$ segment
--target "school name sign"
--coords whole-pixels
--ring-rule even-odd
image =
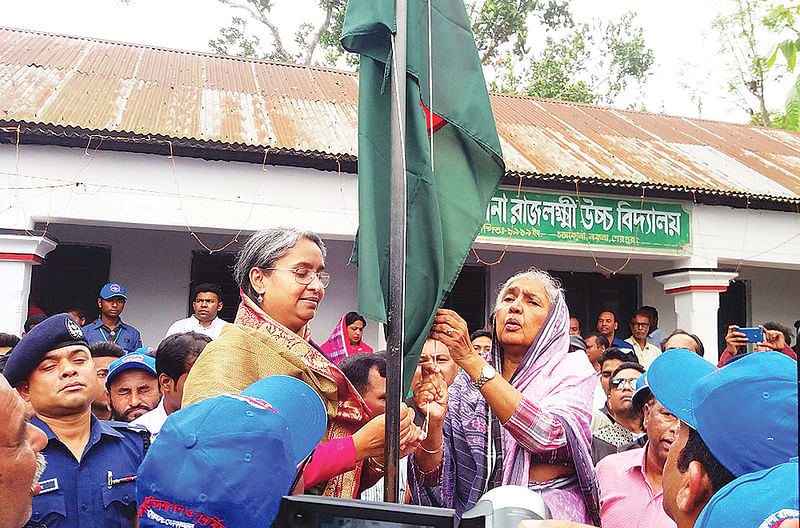
[[[537,192],[519,192],[508,189],[499,189],[492,198],[486,210],[485,222],[479,234],[481,238],[510,240],[556,242],[580,245],[616,246],[667,249],[677,249],[690,243],[690,215],[681,204],[669,203],[631,198],[620,199],[591,196]]]

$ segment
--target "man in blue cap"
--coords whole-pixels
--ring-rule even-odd
[[[98,318],[82,328],[86,341],[91,344],[100,341],[108,341],[116,344],[131,353],[142,346],[140,332],[133,326],[123,322],[120,317],[127,301],[126,290],[124,286],[118,283],[107,283],[101,289],[97,302],[100,313]]]
[[[111,363],[105,381],[109,398],[109,405],[113,419],[125,422],[130,422],[156,408],[161,398],[156,367],[155,359],[138,351],[124,355]]]
[[[789,519],[797,518],[798,492],[797,454],[798,450],[798,422],[797,363],[787,356],[776,352],[752,353],[719,369],[690,351],[678,349],[666,352],[654,360],[648,372],[648,382],[653,394],[664,407],[681,420],[677,438],[671,447],[663,471],[664,509],[680,528],[730,526],[776,527]],[[713,519],[714,511],[726,513]]]
[[[33,499],[30,526],[67,527],[133,527],[136,510],[134,476],[143,458],[148,435],[121,423],[100,421],[91,412],[91,404],[97,393],[97,377],[95,366],[80,327],[68,314],[62,313],[46,319],[27,334],[13,350],[3,372],[8,381],[33,408],[36,414],[30,421],[47,435],[47,445],[42,451],[48,462],[40,481],[41,491]]]

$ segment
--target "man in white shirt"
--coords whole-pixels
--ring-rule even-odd
[[[169,335],[159,345],[156,351],[156,371],[158,375],[158,382],[162,396],[161,400],[157,407],[133,421],[134,424],[144,426],[151,434],[151,441],[155,439],[168,416],[181,408],[181,403],[184,383],[192,366],[204,348],[211,340],[209,336],[193,332]]]
[[[208,283],[204,283],[197,286],[194,291],[193,316],[174,322],[169,328],[165,337],[176,333],[195,332],[209,336],[212,340],[218,338],[222,329],[227,323],[217,316],[223,305],[221,298],[222,294],[219,285]]]
[[[651,362],[661,354],[661,349],[653,345],[647,341],[650,327],[650,318],[647,312],[640,310],[633,315],[630,324],[630,328],[632,333],[631,337],[624,341],[633,346],[634,352],[642,366],[648,368]]]

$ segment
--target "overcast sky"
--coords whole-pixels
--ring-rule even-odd
[[[695,117],[699,114],[696,96],[702,100],[702,118],[745,123],[749,117],[737,107],[726,93],[724,72],[721,67],[715,36],[709,26],[719,2],[699,0],[673,0],[669,2],[643,2],[639,0],[572,0],[573,10],[579,22],[597,18],[616,19],[627,10],[637,11],[637,23],[643,27],[647,44],[654,50],[655,62],[651,69],[653,75],[645,86],[643,99],[648,111]],[[27,0],[23,2],[7,2],[3,7],[2,24],[8,26],[200,51],[209,51],[208,40],[217,36],[220,28],[228,24],[235,11],[215,0],[130,0],[127,5],[117,0]],[[299,22],[295,14],[312,12],[312,0],[274,0],[282,26],[290,28]],[[780,86],[768,94],[768,107],[780,108],[789,86]],[[622,99],[617,106],[624,106],[635,101]],[[291,42],[291,30],[282,39]]]

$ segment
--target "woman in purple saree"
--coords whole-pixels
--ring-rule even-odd
[[[428,436],[412,457],[409,484],[413,503],[454,508],[458,517],[474,505],[484,492],[499,485],[522,485],[541,492],[553,519],[599,525],[599,507],[596,481],[590,455],[591,404],[596,374],[584,353],[569,353],[569,315],[561,288],[551,276],[544,271],[532,269],[512,277],[502,286],[495,305],[492,354],[485,361],[472,348],[466,323],[456,312],[440,309],[434,321],[430,337],[445,344],[463,371],[448,390],[434,369],[424,376],[415,389],[415,403],[430,416]]]

